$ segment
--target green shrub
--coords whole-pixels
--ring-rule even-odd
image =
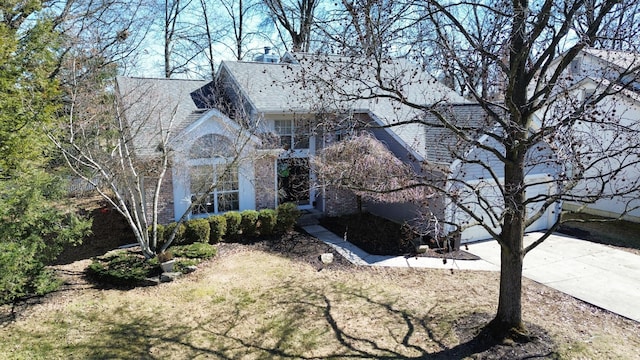
[[[258,237],[258,212],[254,210],[246,210],[241,212],[241,230],[243,235],[247,237]]]
[[[178,260],[175,264],[175,269],[180,272],[184,273],[188,272],[186,268],[190,266],[195,266],[199,264],[199,261],[196,259],[180,259],[182,260]]]
[[[169,238],[176,227],[178,223],[172,222],[164,227],[163,236],[163,243],[169,242]],[[186,230],[184,224],[180,224],[180,225],[174,239],[173,244],[182,244],[184,243],[185,231]]]
[[[194,259],[209,259],[213,257],[217,254],[217,249],[214,245],[206,244],[201,242],[197,242],[189,245],[182,245],[171,247],[174,257]]]
[[[0,304],[13,303],[27,297],[44,294],[56,289],[60,283],[47,268],[63,250],[81,243],[82,239],[91,232],[91,221],[87,221],[76,215],[73,207],[68,207],[62,199],[65,194],[60,179],[40,171],[34,167],[23,173],[21,168],[13,177],[11,170],[3,167],[0,158],[0,172],[3,176],[0,180]],[[28,176],[22,176],[17,174],[28,174]]]
[[[61,284],[60,280],[56,278],[54,273],[45,268],[44,264],[37,260],[37,254],[38,248],[34,246],[30,247],[23,244],[12,242],[0,242],[0,304],[10,303],[22,298],[32,295],[42,295],[57,290]]]
[[[276,210],[277,215],[276,228],[276,232],[280,234],[285,233],[292,230],[301,214],[295,203],[285,203],[278,206]]]
[[[258,212],[258,224],[259,222],[258,229],[260,235],[265,236],[273,236],[277,221],[277,214],[275,210],[271,209],[263,209]]]
[[[210,232],[210,228],[209,221],[206,219],[199,218],[201,219],[194,219],[188,220],[185,224],[185,234],[184,232],[185,239],[184,244],[192,244],[198,242],[205,243],[209,243]]]
[[[214,215],[208,218],[210,227],[210,235],[209,242],[214,244],[221,242],[226,233],[227,229],[227,225],[225,217],[221,215]]]
[[[148,277],[156,275],[158,271],[157,264],[151,262],[145,261],[144,257],[129,251],[120,251],[111,256],[96,258],[89,266],[86,271],[88,276],[100,282],[113,285],[124,286],[134,286],[142,284]]]
[[[241,233],[241,222],[242,218],[240,213],[236,211],[230,211],[223,214],[226,220],[226,236],[225,241],[236,241]]]
[[[157,224],[157,238],[158,242],[157,247],[161,247],[165,241],[165,228],[166,227],[161,224]],[[149,234],[149,238],[151,241],[153,234],[153,229],[151,225],[147,230]]]

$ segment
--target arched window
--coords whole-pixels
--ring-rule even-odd
[[[196,139],[191,148],[189,155],[191,159],[189,163],[190,187],[191,200],[194,205],[192,209],[192,215],[220,213],[233,210],[239,210],[239,185],[238,166],[233,162],[235,151],[233,144],[227,137],[216,134],[208,134]]]
[[[206,134],[195,140],[190,150],[189,157],[192,159],[221,158],[232,158],[235,154],[235,149],[231,140],[225,136],[217,134]]]

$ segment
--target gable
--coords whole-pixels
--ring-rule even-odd
[[[442,122],[432,112],[426,112],[423,116],[423,120],[426,124],[425,137],[425,159],[432,162],[441,163],[450,163],[456,159],[465,157],[465,153],[469,150],[470,144],[472,140],[478,139],[484,134],[494,128],[497,121],[491,117],[481,105],[477,104],[451,104],[438,106],[435,110],[442,116],[452,125],[458,128],[463,133],[459,136],[452,130],[443,126]],[[496,107],[493,110],[500,114],[505,113]],[[463,134],[467,139],[460,139]]]
[[[173,134],[177,134],[202,115],[212,98],[212,85],[207,81],[167,79],[132,78],[120,76],[116,78],[117,91],[120,101],[120,105],[130,129],[136,154],[142,158],[155,156],[162,141],[162,135],[169,131]]]

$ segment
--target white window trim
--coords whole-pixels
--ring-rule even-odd
[[[195,206],[191,211],[190,217],[205,217],[214,214],[221,214],[230,211],[239,211],[241,206],[240,205],[241,184],[239,170],[239,166],[237,165],[229,164],[226,159],[219,157],[220,158],[206,159],[193,159],[188,161],[188,167],[189,171],[188,180],[189,202],[195,196],[201,196],[204,194],[195,192],[192,188],[191,169],[200,166],[211,166],[211,176],[213,177],[216,173],[219,166],[231,166],[235,168],[237,181],[237,189],[231,190],[218,190],[217,185],[209,194],[213,199],[214,205],[213,212],[194,212]],[[233,194],[233,193],[237,194],[237,206],[233,209],[223,211],[219,211],[218,196],[224,194]]]

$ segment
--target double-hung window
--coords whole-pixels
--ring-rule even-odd
[[[192,209],[192,214],[212,214],[235,210],[239,210],[239,191],[238,170],[237,166],[226,164],[228,163],[218,163],[216,164],[209,164],[192,166],[190,171],[191,183],[191,200],[194,205]]]
[[[286,149],[308,149],[309,145],[310,129],[308,120],[290,120],[275,120],[275,131],[280,137],[281,146]]]
[[[189,182],[190,199],[193,206],[191,211],[193,215],[204,214],[212,214],[235,210],[239,210],[240,195],[239,186],[239,170],[237,164],[229,163],[235,156],[234,145],[227,137],[217,134],[206,134],[195,140],[190,150],[189,171]]]

